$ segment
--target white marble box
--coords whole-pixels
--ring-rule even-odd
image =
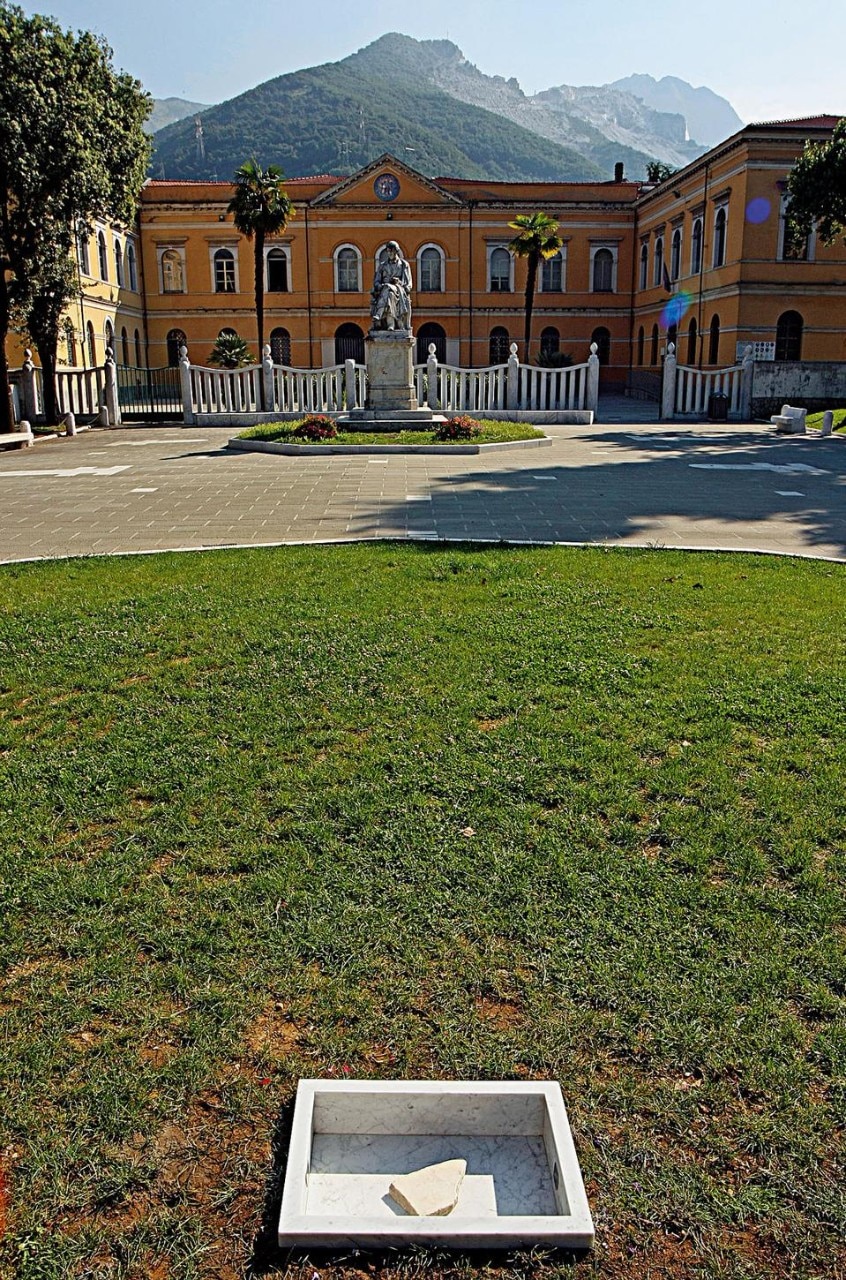
[[[412,1243],[471,1248],[503,1248],[539,1244],[584,1250],[593,1244],[594,1229],[560,1088],[549,1082],[463,1082],[302,1080],[298,1088],[279,1224],[281,1247],[393,1247]],[[432,1164],[462,1157],[468,1164],[457,1204],[447,1217],[416,1217],[405,1213],[388,1194],[392,1178]]]

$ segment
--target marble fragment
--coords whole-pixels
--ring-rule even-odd
[[[453,1159],[422,1168],[405,1175],[400,1175],[390,1184],[389,1193],[391,1198],[411,1215],[420,1217],[433,1216],[446,1216],[455,1208],[468,1163],[463,1159]]]

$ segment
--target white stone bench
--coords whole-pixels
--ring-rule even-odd
[[[806,434],[806,417],[807,409],[794,407],[784,403],[780,414],[773,415],[770,420],[779,434]]]
[[[9,433],[0,433],[0,448],[25,448],[34,446],[34,435],[27,425],[27,429]]]

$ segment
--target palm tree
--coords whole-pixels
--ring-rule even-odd
[[[509,251],[516,256],[526,258],[528,263],[527,281],[525,295],[525,330],[524,334],[525,360],[529,361],[532,315],[537,281],[538,267],[542,261],[554,257],[564,244],[558,233],[559,225],[553,217],[543,212],[536,212],[530,215],[517,215],[514,221],[509,223],[509,227],[520,233],[508,244]]]
[[[266,236],[280,234],[294,215],[293,205],[283,186],[284,173],[277,165],[271,165],[264,171],[253,158],[241,165],[234,176],[235,192],[227,210],[234,215],[234,224],[237,230],[254,243],[255,293],[259,355],[261,360],[264,346],[264,251]]]

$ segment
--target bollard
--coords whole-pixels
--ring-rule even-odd
[[[832,435],[834,414],[832,410],[828,410],[824,412],[822,424],[820,431],[820,436],[828,436]]]
[[[70,437],[74,437],[78,434],[76,424],[74,412],[68,412],[63,419],[63,424],[65,428],[65,434]]]

